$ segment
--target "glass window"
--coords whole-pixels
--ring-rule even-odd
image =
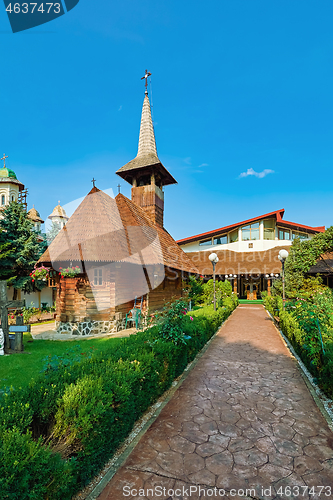
[[[231,243],[234,242],[238,241],[238,229],[235,230],[230,233],[230,241]]]
[[[279,229],[278,234],[278,236],[279,240],[290,240],[290,232],[289,230]]]
[[[14,195],[11,196],[11,201],[14,201]]]
[[[292,234],[292,239],[294,240],[296,238],[300,238],[301,240],[310,238],[308,234],[295,231],[293,231]]]
[[[212,245],[212,240],[210,239],[208,240],[200,241],[199,244],[199,246],[208,246]]]
[[[259,238],[259,222],[246,226],[242,227],[242,239],[243,241],[254,240],[258,240]]]
[[[267,219],[269,220],[264,220],[264,239],[269,240],[274,240],[275,238],[275,220],[273,219]]]
[[[1,200],[1,204],[4,205],[5,205],[5,197],[6,196],[2,195]]]
[[[228,242],[228,240],[227,235],[223,235],[225,236],[219,236],[221,237],[214,238],[214,245],[225,244],[229,243]]]
[[[95,286],[104,284],[103,283],[102,276],[102,269],[94,269],[94,284]]]

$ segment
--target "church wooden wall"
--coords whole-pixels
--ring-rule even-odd
[[[141,305],[141,294],[143,297],[142,311],[144,315],[147,311],[151,313],[164,307],[165,303],[180,298],[182,294],[182,280],[181,273],[176,271],[165,268],[165,278],[155,289],[154,284],[149,282],[149,290],[147,283],[140,277],[140,282],[135,280],[135,271],[139,274],[140,266],[134,266],[136,270],[130,267],[108,270],[107,279],[103,281],[103,286],[94,286],[86,276],[78,278],[61,278],[57,286],[57,303],[56,320],[64,322],[81,322],[90,319],[94,321],[105,321],[124,318],[129,311],[134,307],[134,297],[137,292],[137,306]],[[135,283],[136,288],[132,287]]]

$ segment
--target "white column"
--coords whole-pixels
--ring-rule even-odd
[[[264,221],[262,220],[260,221],[259,230],[259,239],[262,240],[264,239]]]

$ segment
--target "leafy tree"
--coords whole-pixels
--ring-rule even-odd
[[[37,261],[44,249],[45,245],[38,241],[38,237],[36,233],[33,229],[33,225],[24,209],[22,205],[16,202],[11,202],[9,206],[2,212],[2,217],[0,220],[0,251],[2,249],[0,261],[0,280],[7,280],[7,284],[14,286],[14,294],[13,299],[17,299],[17,290],[22,289],[28,293],[36,289],[42,289],[42,284],[33,284],[30,275]]]
[[[215,286],[216,294],[216,299],[218,304],[221,305],[223,300],[227,297],[232,295],[232,286],[228,280],[224,281],[220,281],[216,280]],[[212,278],[208,282],[203,285],[203,291],[202,300],[204,304],[210,304],[213,302],[214,294],[214,283]]]
[[[323,288],[320,278],[308,276],[309,270],[316,262],[322,254],[333,250],[333,225],[323,233],[316,234],[312,239],[306,241],[296,238],[290,248],[289,255],[285,264],[285,273],[286,295],[290,298],[296,298],[301,291],[315,292]],[[277,280],[274,284],[274,292],[278,294],[282,294],[282,287],[281,280]]]
[[[190,275],[188,281],[186,285],[186,288],[188,292],[188,298],[191,302],[193,306],[199,302],[200,302],[202,293],[203,293],[203,280],[200,276],[200,278],[196,278],[195,276]]]

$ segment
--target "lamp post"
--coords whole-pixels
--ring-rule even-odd
[[[285,309],[285,275],[284,268],[285,262],[289,254],[287,250],[283,249],[281,250],[280,251],[278,257],[281,262],[282,266],[282,277],[283,295],[283,309]]]
[[[216,295],[215,276],[215,269],[216,265],[219,260],[219,259],[216,253],[212,253],[209,255],[209,259],[212,263],[213,267],[213,275],[214,293],[214,311],[216,311]]]

